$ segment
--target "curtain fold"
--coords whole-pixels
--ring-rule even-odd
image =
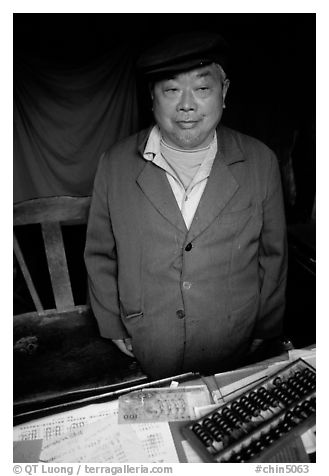
[[[30,56],[16,56],[14,74],[14,202],[31,198],[58,195],[91,195],[94,176],[101,153],[118,140],[131,134],[139,129],[137,95],[133,56],[127,46],[116,47],[112,51],[82,66],[73,66]]]

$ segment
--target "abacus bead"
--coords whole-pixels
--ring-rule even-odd
[[[254,416],[258,416],[260,414],[260,410],[254,405],[249,400],[247,397],[242,397],[241,400],[240,400],[243,405],[243,407],[245,407],[247,412]]]
[[[206,423],[211,423],[211,419],[208,417],[206,417],[203,421],[203,425],[208,424]]]
[[[195,423],[192,427],[192,431],[194,431],[194,432],[198,430],[198,429],[202,429],[201,425],[199,423]]]
[[[241,422],[239,420],[234,414],[233,412],[226,407],[226,408],[223,409],[222,413],[223,415],[228,421],[230,423],[235,427],[240,426]]]
[[[308,389],[305,387],[300,383],[298,383],[298,385],[296,387],[296,391],[297,391],[302,395],[306,395],[304,394],[308,393]]]
[[[239,416],[242,420],[246,422],[251,420],[251,418],[250,414],[248,414],[246,410],[244,410],[242,406],[237,402],[236,401],[232,403],[231,407]]]
[[[245,395],[241,397],[240,401],[242,404],[249,403],[249,400],[248,399]]]
[[[280,427],[284,433],[289,432],[292,427],[290,423],[286,421],[282,421],[280,425]]]
[[[264,447],[263,443],[259,440],[256,440],[254,443],[255,449],[259,452],[263,451],[265,447]]]
[[[271,395],[270,394],[269,401],[270,405],[274,408],[279,404],[278,400]]]
[[[293,413],[291,411],[287,411],[289,412],[286,412],[285,417],[285,419],[290,420],[292,420],[294,417]]]
[[[218,430],[214,431],[213,434],[214,438],[217,442],[222,441],[223,437],[222,433]]]
[[[264,396],[266,399],[269,395],[269,394],[268,390],[263,387],[260,387],[257,393]]]
[[[274,427],[271,431],[271,433],[274,439],[278,439],[282,436],[282,432],[280,431],[279,427]]]
[[[215,425],[216,424],[212,423],[209,419],[209,421],[203,423],[203,424],[206,429],[216,441],[220,441],[222,438],[222,434]]]
[[[287,397],[283,392],[283,391],[278,388],[279,389],[274,389],[276,390],[275,392],[275,396],[281,401],[285,403],[289,403],[289,399]]]
[[[303,388],[300,384],[296,379],[293,379],[290,384],[291,388],[300,395],[304,394],[303,393]]]
[[[286,391],[289,396],[295,400],[298,400],[299,399],[298,395],[293,389],[289,387]]]
[[[220,416],[217,413],[215,419],[213,415],[213,418],[218,428],[226,434],[230,432],[230,429],[228,425],[224,419]]]
[[[249,446],[245,448],[243,452],[246,458],[247,459],[248,459],[252,458],[255,454],[255,451],[254,453],[253,449],[249,444]]]
[[[233,462],[239,463],[244,461],[243,460],[242,457],[240,453],[232,453],[231,458],[230,456],[230,461]]]
[[[269,408],[269,404],[270,403],[266,402],[265,398],[259,397],[258,398],[257,406],[258,406],[263,410],[265,411],[266,410]]]
[[[253,403],[257,404],[260,400],[260,398],[255,392],[251,392],[249,395],[249,400]]]
[[[300,378],[300,384],[305,388],[310,389],[312,386],[312,382],[311,382],[304,376]]]
[[[221,419],[221,417],[216,411],[212,416],[212,421],[213,419],[216,423],[216,421]]]
[[[213,441],[214,440],[203,431],[198,433],[197,434],[197,435],[205,445],[211,445]]]
[[[261,392],[261,394],[265,399],[268,402],[272,404],[273,400],[275,403],[275,400],[268,390],[264,389],[265,390]]]
[[[261,436],[261,440],[264,445],[264,446],[268,446],[274,441],[272,437],[268,434],[263,434],[265,435]]]
[[[309,400],[307,400],[309,407],[312,411],[313,412],[315,412],[315,399],[314,397]]]
[[[308,377],[313,376],[314,374],[310,369],[306,368],[302,370],[304,371],[302,372],[303,374],[304,375]]]
[[[310,402],[307,400],[305,401],[304,401],[301,405],[303,409],[306,413],[310,415],[311,414],[313,413],[313,410],[312,410]]]
[[[297,417],[301,419],[305,419],[307,416],[306,412],[305,412],[301,406],[302,405],[297,405],[294,409],[294,413]]]
[[[310,406],[310,407],[314,412],[316,409],[316,402],[315,397],[312,397],[309,401],[308,399]]]

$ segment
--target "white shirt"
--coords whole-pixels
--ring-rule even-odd
[[[206,185],[217,151],[217,137],[215,132],[213,141],[210,145],[209,152],[197,171],[186,191],[178,176],[163,157],[160,152],[160,144],[161,134],[158,126],[156,124],[151,131],[143,155],[145,159],[151,161],[157,166],[166,171],[166,175],[184,220],[187,228],[189,229]]]

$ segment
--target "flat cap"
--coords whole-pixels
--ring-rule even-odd
[[[167,75],[186,71],[215,62],[221,65],[225,72],[227,68],[228,54],[228,45],[224,39],[216,33],[212,32],[187,32],[170,36],[160,42],[144,52],[137,62],[137,67],[140,72],[148,77],[163,77]]]

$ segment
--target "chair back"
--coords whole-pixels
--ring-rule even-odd
[[[56,197],[32,199],[14,204],[14,252],[36,309],[39,314],[44,314],[45,310],[23,253],[15,232],[15,228],[20,226],[40,224],[48,268],[56,309],[60,312],[71,310],[75,308],[70,277],[64,244],[62,226],[66,224],[87,224],[91,197],[54,196]]]

